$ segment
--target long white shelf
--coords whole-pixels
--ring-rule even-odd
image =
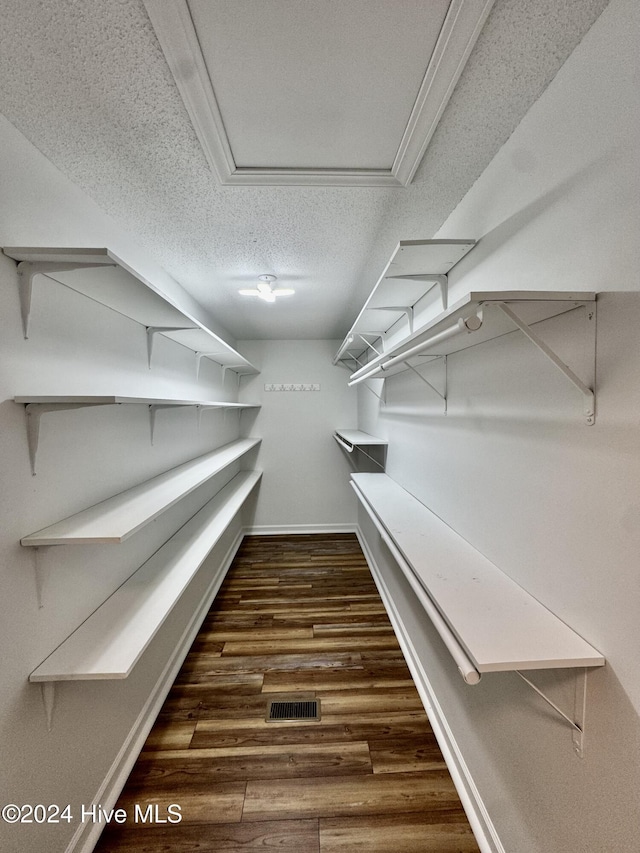
[[[260,404],[204,400],[165,398],[145,398],[108,395],[89,395],[77,396],[67,395],[45,396],[24,395],[13,397],[16,403],[25,405],[28,447],[32,473],[36,474],[36,462],[39,440],[40,422],[42,415],[52,412],[110,405],[148,405],[150,420],[150,438],[153,445],[156,412],[161,409],[185,407],[197,408],[199,414],[204,409],[216,409],[233,410],[241,412],[246,409],[260,408]]]
[[[447,308],[447,274],[475,245],[475,240],[420,240],[400,242],[336,354],[334,362],[358,358],[369,351],[370,347],[363,339],[372,340],[385,334],[405,317],[409,335],[413,332],[413,309],[429,291],[438,286],[443,307]]]
[[[605,665],[604,657],[566,624],[499,569],[431,511],[385,474],[351,474],[357,495],[379,528],[397,549],[410,574],[427,596],[426,606],[432,605],[436,612],[433,620],[447,646],[457,644],[478,673],[572,667],[595,667]],[[479,676],[467,679],[471,684],[478,680]]]
[[[237,440],[200,457],[190,461],[91,507],[21,539],[22,546],[64,545],[96,543],[120,543],[257,445],[262,439],[254,438]]]
[[[189,399],[163,398],[153,398],[131,397],[112,395],[58,395],[52,396],[21,395],[13,398],[16,403],[29,404],[39,404],[60,405],[73,404],[89,406],[130,404],[155,405],[160,406],[188,406],[208,408],[234,408],[238,409],[260,407],[259,403],[243,403],[227,401],[217,401]]]
[[[359,430],[354,430],[336,429],[336,435],[353,447],[368,446],[387,446],[387,440],[378,438]]]
[[[239,473],[210,501],[121,586],[47,658],[29,676],[30,682],[46,682],[126,678],[174,607],[211,550],[221,537],[261,477],[260,471]]]
[[[394,344],[352,374],[351,379],[356,379],[397,356],[401,358],[393,364],[386,366],[377,376],[388,376],[406,369],[405,355],[414,365],[421,358],[448,355],[515,331],[518,327],[512,317],[502,309],[503,304],[516,311],[518,318],[528,327],[583,306],[595,303],[596,294],[592,292],[540,291],[492,291],[488,292],[471,292],[412,334]],[[407,352],[418,345],[425,345],[418,353],[407,356]]]
[[[584,414],[587,425],[595,424],[596,294],[591,292],[557,291],[493,291],[489,292],[472,292],[409,335],[387,346],[364,364],[358,361],[359,367],[351,375],[349,385],[354,385],[372,378],[385,378],[412,368],[420,378],[443,398],[446,412],[446,356],[478,344],[518,331],[524,335],[565,377],[582,397]],[[581,308],[584,320],[585,352],[590,353],[590,360],[582,377],[577,375],[540,336],[534,327],[544,321],[576,310]],[[428,382],[415,368],[437,358],[443,359],[445,367],[444,394]],[[346,352],[341,359],[346,361],[350,356]]]
[[[256,374],[259,370],[226,342],[189,313],[176,305],[169,297],[106,248],[41,248],[7,247],[3,253],[18,262],[24,335],[28,336],[33,280],[36,275],[43,275],[92,299],[147,327],[149,362],[155,334],[163,334],[197,353],[199,357],[206,357],[239,374]]]

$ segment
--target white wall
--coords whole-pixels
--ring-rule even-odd
[[[361,526],[393,593],[506,853],[601,853],[637,851],[640,834],[639,788],[640,684],[637,667],[640,639],[638,561],[640,550],[640,391],[639,387],[640,259],[639,81],[637,53],[640,10],[631,0],[614,0],[436,236],[481,239],[479,244],[451,275],[453,301],[470,290],[559,289],[604,292],[598,303],[597,424],[584,425],[580,395],[519,333],[462,352],[449,358],[449,412],[445,419],[440,402],[410,372],[387,380],[388,406],[379,408],[373,395],[360,393],[360,428],[390,438],[387,472],[603,653],[608,664],[589,675],[585,759],[572,753],[571,730],[514,674],[485,675],[476,688],[464,685],[367,520],[361,515]],[[571,363],[582,362],[581,318],[577,314],[543,324],[539,331]],[[534,673],[535,680],[571,713],[573,706],[572,672]]]
[[[242,379],[240,399],[260,402],[262,407],[251,434],[263,438],[258,465],[265,471],[255,518],[255,532],[311,532],[353,530],[356,524],[356,499],[348,483],[351,460],[339,447],[332,437],[335,428],[355,428],[357,397],[347,386],[347,372],[332,365],[332,358],[340,342],[318,340],[292,341],[242,341],[239,346],[244,355],[261,369],[260,375]],[[320,391],[264,391],[266,384],[320,384]]]
[[[10,825],[0,821],[0,849],[14,853],[62,853],[73,837],[83,849],[93,826],[79,823],[80,804],[110,804],[159,706],[158,686],[172,683],[164,670],[206,588],[238,539],[242,523],[268,530],[355,529],[356,503],[347,483],[349,463],[330,436],[336,426],[355,426],[357,396],[346,387],[346,373],[330,364],[338,342],[250,342],[243,353],[265,368],[264,376],[243,378],[239,389],[235,375],[204,359],[197,380],[194,353],[160,336],[155,339],[152,370],[148,369],[144,327],[42,276],[34,281],[29,341],[23,339],[15,262],[0,253],[0,548],[0,635],[4,652],[0,666],[0,786],[3,802],[72,805],[73,822],[54,825]],[[160,546],[241,468],[259,467],[264,462],[266,493],[259,492],[214,550],[128,679],[121,681],[69,683],[57,687],[52,731],[48,732],[39,686],[28,684],[28,674]],[[107,246],[215,330],[209,319],[118,225],[62,175],[8,123],[0,118],[0,174],[2,178],[0,246]],[[40,549],[39,561],[45,578],[42,609],[38,607],[34,550],[20,547],[19,538],[247,433],[264,437],[265,451],[253,451],[119,546],[73,546]],[[199,431],[195,409],[162,410],[157,413],[154,445],[150,445],[148,412],[145,406],[107,406],[43,415],[35,478],[31,476],[23,407],[12,402],[15,395],[86,394],[214,399],[264,402],[264,413],[204,410]],[[264,382],[319,382],[320,392],[264,394]]]
[[[152,369],[148,370],[144,327],[44,277],[34,282],[30,339],[22,337],[16,264],[0,253],[0,578],[0,635],[3,652],[0,663],[0,788],[3,803],[72,805],[72,823],[10,825],[0,820],[0,848],[8,853],[62,853],[80,828],[80,804],[109,803],[126,777],[126,761],[132,758],[159,707],[159,686],[167,690],[173,680],[162,675],[207,587],[242,532],[238,517],[204,564],[127,680],[65,683],[56,688],[53,728],[48,732],[39,686],[28,682],[30,672],[241,468],[255,468],[256,451],[222,472],[121,545],[63,546],[38,549],[45,580],[42,607],[38,608],[34,549],[21,548],[19,538],[236,438],[239,433],[237,417],[218,410],[204,410],[199,431],[194,408],[158,411],[154,446],[150,444],[148,411],[145,406],[110,406],[47,414],[42,419],[36,477],[31,476],[26,436],[24,407],[13,402],[13,396],[35,394],[94,394],[234,400],[237,395],[235,375],[228,372],[223,384],[220,367],[204,359],[196,381],[195,353],[165,338],[157,339]],[[23,140],[21,146],[12,128],[0,124],[0,166],[4,180],[0,219],[0,245],[109,245],[131,262],[136,252],[127,250],[127,236]],[[241,428],[249,430],[256,415],[244,413]]]

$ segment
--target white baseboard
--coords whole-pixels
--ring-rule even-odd
[[[334,524],[316,524],[294,525],[258,525],[245,528],[246,535],[301,535],[320,534],[343,533],[356,533],[357,529],[357,523],[345,524],[336,523]]]
[[[383,577],[363,534],[358,526],[356,533],[408,665],[446,763],[479,847],[482,853],[506,853],[470,772],[421,661],[413,645],[408,631],[385,583]]]
[[[225,556],[219,569],[210,583],[199,606],[192,616],[148,699],[137,718],[130,732],[91,804],[109,810],[113,808],[142,748],[168,693],[226,575],[245,534],[240,530]],[[97,823],[88,823],[78,827],[64,853],[92,853],[104,825]]]

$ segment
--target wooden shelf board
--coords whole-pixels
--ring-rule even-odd
[[[210,501],[121,586],[67,639],[28,677],[31,682],[43,682],[98,679],[119,679],[127,677],[216,543],[227,528],[261,477],[260,471],[239,473]]]
[[[359,430],[354,430],[336,429],[336,434],[350,444],[357,446],[369,446],[378,445],[385,446],[388,444],[387,440],[377,438]]]
[[[21,541],[22,546],[33,546],[99,543],[120,543],[195,489],[257,445],[261,439],[254,438],[235,441],[196,459],[188,462],[63,520],[25,537]]]
[[[603,656],[562,621],[504,573],[409,493],[385,474],[351,474],[354,483],[412,568],[415,575],[476,667],[479,672],[506,671],[551,668],[600,666],[605,663]]]

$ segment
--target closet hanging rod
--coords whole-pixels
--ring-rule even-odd
[[[354,378],[347,385],[352,386],[394,366],[399,363],[405,362],[411,357],[419,354],[429,347],[462,333],[471,333],[481,328],[483,321],[481,311],[466,318],[460,318],[456,323],[400,354],[390,358],[367,371],[366,366],[354,374]]]
[[[363,507],[371,519],[412,588],[418,599],[454,660],[462,677],[467,684],[472,685],[479,683],[481,675],[456,638],[427,593],[417,579],[414,573],[373,510],[369,505],[364,495],[355,483],[351,480],[351,485],[356,493]]]
[[[341,438],[336,434],[334,434],[333,437],[344,450],[349,453],[352,453],[355,448],[355,445],[350,445]]]

